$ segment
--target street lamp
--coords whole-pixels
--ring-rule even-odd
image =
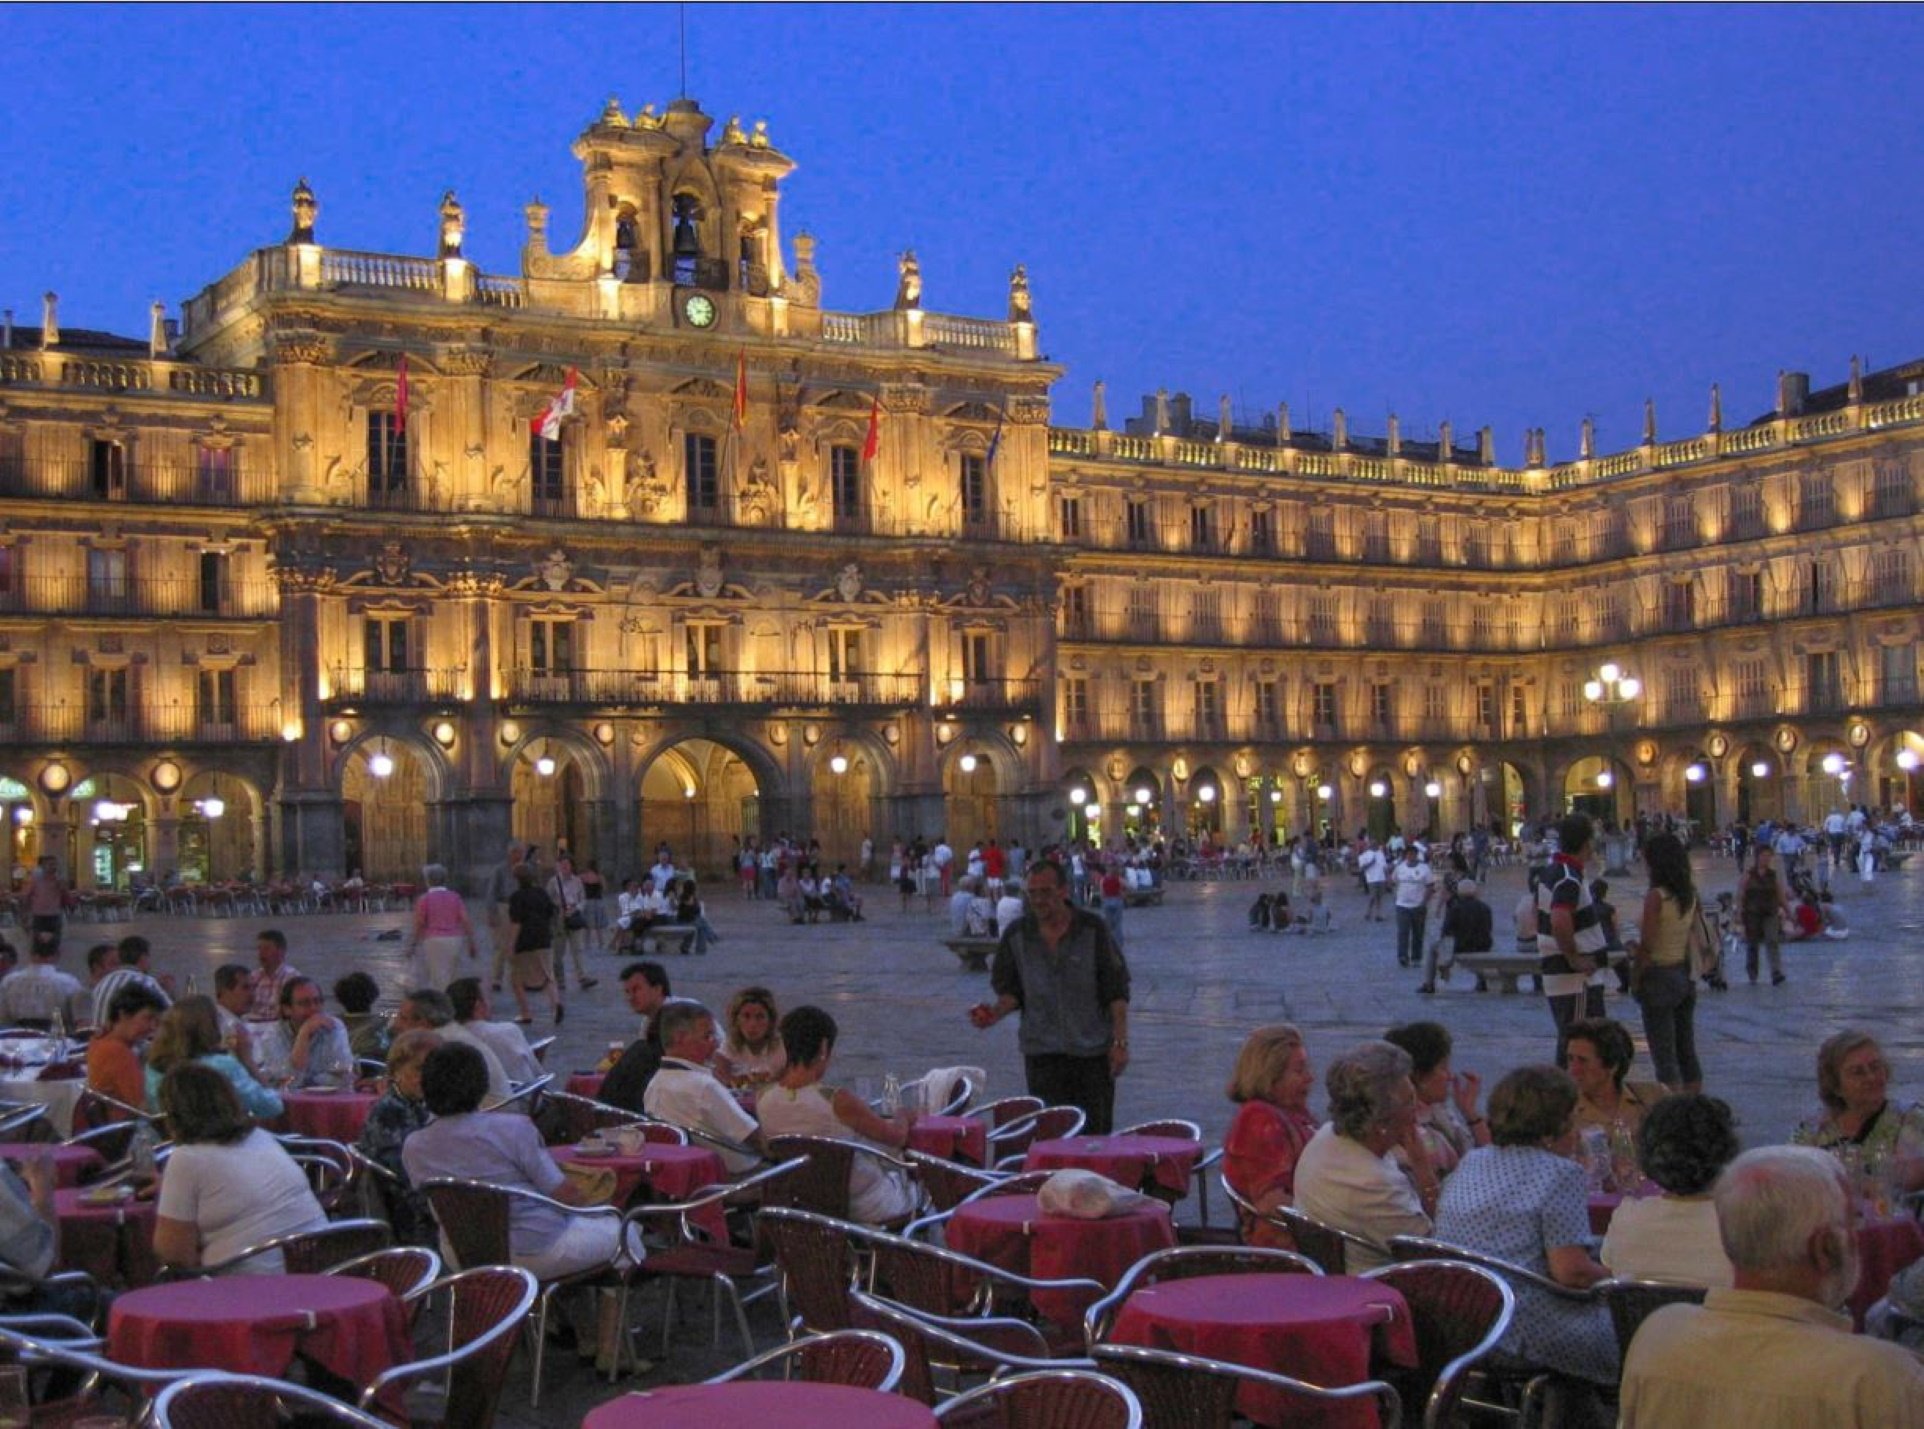
[[[1617,716],[1620,709],[1638,697],[1641,692],[1641,680],[1627,673],[1613,661],[1601,665],[1594,676],[1583,685],[1583,693],[1586,700],[1605,709],[1609,734],[1608,763],[1597,781],[1599,788],[1610,789],[1614,783],[1614,770],[1617,760]],[[1612,810],[1620,810],[1621,803],[1613,795]]]

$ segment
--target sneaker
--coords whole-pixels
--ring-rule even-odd
[[[1787,980],[1787,976],[1782,973],[1777,973],[1772,975],[1772,986],[1778,986],[1784,984]]]
[[[1434,984],[1427,982],[1419,986],[1418,990],[1419,994],[1434,995],[1437,990]]]

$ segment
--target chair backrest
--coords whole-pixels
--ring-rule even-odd
[[[373,1280],[385,1286],[398,1298],[405,1301],[438,1278],[443,1270],[440,1258],[432,1249],[415,1246],[399,1246],[376,1250],[334,1265],[324,1273]]]
[[[972,1192],[993,1184],[1001,1178],[994,1173],[975,1169],[923,1152],[910,1149],[902,1153],[917,1169],[917,1175],[933,1206],[939,1211],[951,1210]]]
[[[481,1183],[449,1179],[433,1179],[418,1187],[426,1196],[457,1267],[466,1268],[510,1264],[509,1199],[505,1191]]]
[[[1116,1314],[1132,1292],[1160,1282],[1203,1276],[1239,1274],[1324,1274],[1320,1266],[1305,1255],[1286,1250],[1231,1246],[1196,1245],[1181,1246],[1150,1253],[1135,1263],[1112,1290],[1085,1311],[1085,1340],[1092,1345],[1106,1338]]]
[[[1041,1111],[1045,1105],[1040,1098],[1024,1095],[1001,1098],[976,1109],[976,1115],[987,1117],[991,1130],[999,1129],[1012,1122]]]
[[[967,1111],[975,1093],[973,1080],[966,1076],[958,1076],[951,1083],[949,1100],[938,1110],[941,1115],[961,1115]]]
[[[806,1163],[797,1173],[783,1179],[765,1194],[764,1204],[797,1208],[845,1221],[850,1219],[850,1184],[854,1149],[836,1139],[810,1136],[781,1136],[768,1141],[768,1154],[779,1161],[802,1157]]]
[[[1483,1267],[1503,1279],[1514,1289],[1519,1286],[1535,1289],[1558,1298],[1577,1302],[1594,1303],[1600,1298],[1595,1287],[1579,1289],[1562,1285],[1547,1276],[1515,1263],[1465,1247],[1425,1237],[1399,1236],[1392,1238],[1390,1248],[1395,1261],[1426,1259],[1458,1260]]]
[[[1028,1429],[1141,1429],[1144,1409],[1132,1391],[1120,1381],[1086,1370],[1038,1371],[998,1380],[953,1398],[936,1410],[935,1417],[942,1423],[981,1423],[984,1411],[994,1412],[1003,1424]]]
[[[1298,1250],[1317,1262],[1328,1275],[1343,1275],[1347,1271],[1347,1242],[1360,1239],[1327,1224],[1294,1207],[1281,1206],[1273,1214],[1282,1220]]]
[[[1079,1108],[1063,1106],[1050,1106],[1041,1109],[1028,1118],[1005,1125],[990,1136],[998,1156],[1006,1157],[1024,1152],[1035,1142],[1069,1138],[1079,1133],[1086,1121],[1086,1114]]]
[[[1198,1123],[1184,1119],[1171,1118],[1144,1122],[1123,1128],[1115,1134],[1153,1136],[1200,1142],[1203,1138],[1202,1129]]]
[[[34,1104],[0,1116],[0,1141],[15,1141],[45,1139],[42,1134],[51,1134],[46,1118],[46,1106]]]
[[[1515,1314],[1515,1294],[1502,1278],[1482,1267],[1458,1260],[1402,1261],[1367,1272],[1366,1276],[1400,1292],[1410,1310],[1418,1349],[1418,1368],[1403,1381],[1409,1391],[1422,1396],[1424,1429],[1440,1429],[1453,1423],[1471,1371],[1498,1347]]]
[[[323,1228],[286,1237],[281,1248],[287,1274],[319,1274],[390,1247],[393,1233],[386,1223],[372,1219],[355,1219],[336,1222]]]
[[[257,1377],[198,1372],[164,1390],[153,1407],[152,1423],[159,1429],[251,1429],[286,1423],[309,1425],[383,1426],[385,1422],[314,1391],[278,1380]]]
[[[1270,1371],[1148,1347],[1104,1344],[1092,1347],[1091,1353],[1102,1370],[1129,1384],[1142,1401],[1151,1423],[1197,1425],[1204,1429],[1225,1429],[1233,1422],[1236,1397],[1242,1386],[1253,1382],[1291,1402],[1289,1422],[1320,1422],[1338,1407],[1373,1400],[1381,1429],[1399,1429],[1402,1402],[1393,1385],[1374,1379],[1335,1388],[1325,1388]]]
[[[849,1302],[854,1270],[851,1230],[860,1229],[845,1222],[792,1207],[765,1206],[759,1217],[760,1232],[771,1242],[790,1313],[808,1330],[822,1332],[851,1328]]]
[[[962,1313],[975,1303],[981,1283],[957,1254],[920,1241],[876,1231],[860,1238],[858,1243],[868,1256],[869,1287],[924,1314],[947,1316]]]
[[[893,1392],[903,1379],[906,1363],[904,1347],[891,1335],[875,1329],[853,1328],[834,1332],[805,1336],[769,1351],[706,1381],[716,1383],[752,1378],[773,1368],[784,1378]]]
[[[78,1131],[64,1143],[69,1146],[83,1146],[92,1148],[110,1165],[125,1159],[130,1153],[133,1137],[139,1123],[125,1121]]]
[[[449,1353],[458,1356],[450,1371],[444,1423],[457,1429],[488,1429],[494,1421],[504,1379],[518,1342],[517,1330],[526,1320],[539,1292],[532,1273],[518,1268],[498,1265],[466,1270],[415,1292],[415,1300],[424,1301],[440,1290],[449,1295]]]
[[[1702,1304],[1707,1292],[1705,1287],[1612,1278],[1594,1286],[1609,1312],[1621,1356],[1627,1356],[1630,1345],[1645,1318],[1658,1309],[1670,1304]]]
[[[937,1367],[951,1374],[984,1373],[1005,1369],[1045,1368],[1052,1358],[1045,1338],[1035,1326],[1011,1317],[928,1317],[889,1299],[857,1291],[851,1296],[851,1317],[856,1327],[879,1330],[902,1346],[906,1366],[897,1389],[906,1396],[932,1406],[936,1401],[935,1374]]]

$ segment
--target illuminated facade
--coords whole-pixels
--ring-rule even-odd
[[[9,751],[0,793],[19,859],[45,848],[71,861],[82,883],[121,881],[134,866],[211,878],[303,872],[408,879],[431,857],[475,879],[513,836],[568,846],[618,875],[661,841],[715,871],[741,834],[814,834],[833,860],[902,832],[1039,841],[1153,825],[1239,836],[1320,822],[1449,827],[1582,801],[1691,810],[1707,820],[1825,807],[1840,785],[1823,758],[1844,755],[1852,797],[1906,801],[1918,703],[1914,452],[1924,431],[1923,364],[1808,395],[1787,379],[1776,415],[1746,427],[1563,465],[1497,466],[1486,434],[1475,445],[1291,432],[1286,413],[1225,433],[1161,402],[1123,431],[1054,429],[1025,278],[1013,274],[1006,317],[987,321],[926,310],[914,255],[903,255],[894,307],[863,315],[825,310],[812,240],[781,235],[781,182],[793,166],[767,138],[680,101],[661,115],[608,110],[578,138],[589,217],[571,251],[550,250],[545,209],[531,204],[520,275],[483,275],[462,254],[464,214],[448,196],[433,258],[357,253],[321,243],[315,195],[297,188],[288,239],[254,252],[143,343],[59,330],[54,303],[0,351],[0,733]],[[1641,696],[1609,708],[1581,691],[1606,658],[1642,679]],[[534,428],[567,390],[553,441]]]

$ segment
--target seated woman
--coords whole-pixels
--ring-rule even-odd
[[[401,1153],[407,1139],[432,1119],[423,1098],[421,1076],[426,1057],[443,1043],[439,1033],[417,1028],[400,1034],[388,1049],[388,1089],[372,1106],[357,1146],[370,1160],[396,1177],[396,1182],[376,1181],[398,1241],[408,1244],[432,1244],[436,1228],[425,1198],[412,1187]]]
[[[1567,1074],[1553,1067],[1523,1067],[1508,1074],[1497,1084],[1488,1103],[1493,1144],[1470,1151],[1443,1187],[1435,1224],[1437,1238],[1511,1262],[1571,1288],[1585,1288],[1610,1274],[1589,1253],[1588,1193],[1583,1171],[1572,1158],[1579,1139],[1577,1086]],[[1567,1375],[1604,1385],[1615,1385],[1619,1370],[1616,1340],[1604,1306],[1561,1300],[1542,1290],[1515,1283],[1518,1310],[1503,1348]]]
[[[142,983],[129,982],[113,995],[107,1009],[107,1025],[90,1040],[86,1052],[87,1087],[131,1108],[143,1108],[147,1102],[146,1082],[136,1047],[153,1033],[158,1018],[168,1005],[157,993]],[[128,1113],[116,1112],[116,1119]]]
[[[158,1090],[166,1074],[179,1065],[198,1062],[229,1078],[249,1115],[269,1120],[280,1116],[284,1109],[281,1097],[255,1079],[231,1052],[224,1050],[216,1007],[211,998],[199,994],[181,998],[161,1016],[150,1050],[145,1075],[145,1106],[158,1107]]]
[[[422,1098],[433,1120],[407,1136],[401,1147],[401,1165],[414,1186],[439,1178],[467,1179],[534,1192],[569,1206],[586,1204],[582,1194],[560,1169],[530,1118],[480,1112],[489,1085],[488,1070],[478,1050],[462,1042],[444,1042],[426,1055],[420,1078]],[[510,1260],[545,1281],[609,1263],[623,1247],[621,1221],[612,1216],[580,1217],[515,1196],[508,1203]],[[613,1355],[617,1336],[613,1297],[602,1297],[594,1341],[603,1364]],[[638,1262],[644,1255],[638,1232],[629,1235],[625,1249],[629,1258]],[[586,1321],[577,1317],[575,1331],[582,1344]]]
[[[1740,1150],[1730,1107],[1718,1099],[1695,1093],[1668,1097],[1651,1109],[1638,1131],[1638,1155],[1645,1174],[1663,1190],[1660,1196],[1625,1200],[1616,1208],[1598,1257],[1613,1275],[1625,1278],[1722,1288],[1733,1285],[1734,1271],[1724,1251],[1711,1190],[1722,1169]]]
[[[224,1262],[248,1248],[272,1238],[319,1229],[328,1223],[303,1171],[274,1137],[256,1127],[243,1107],[232,1082],[218,1070],[196,1061],[176,1065],[161,1081],[158,1100],[175,1142],[161,1182],[153,1246],[163,1263],[185,1269]],[[282,1256],[276,1251],[256,1256],[236,1268],[235,1273],[266,1275],[283,1272]]]
[[[1580,1092],[1576,1114],[1579,1129],[1600,1128],[1628,1146],[1634,1145],[1635,1132],[1647,1113],[1666,1093],[1661,1084],[1626,1080],[1636,1052],[1630,1034],[1621,1023],[1606,1017],[1573,1021],[1565,1032],[1565,1054],[1568,1073]]]
[[[1307,1106],[1316,1078],[1300,1031],[1292,1024],[1274,1024],[1254,1030],[1242,1045],[1226,1091],[1238,1108],[1225,1139],[1223,1176],[1238,1194],[1264,1212],[1293,1203],[1298,1158],[1319,1125]],[[1278,1248],[1294,1248],[1287,1235],[1264,1220],[1245,1222],[1243,1234],[1248,1244]]]
[[[263,1079],[297,1090],[313,1087],[339,1088],[353,1081],[354,1061],[345,1025],[324,1011],[324,997],[318,981],[297,975],[282,984],[278,998],[280,1020],[255,1035],[255,1053]]]
[[[1408,1052],[1413,1062],[1412,1080],[1419,1102],[1418,1127],[1439,1178],[1448,1175],[1473,1148],[1491,1143],[1488,1121],[1477,1109],[1480,1078],[1473,1072],[1454,1074],[1451,1063],[1453,1044],[1450,1032],[1439,1023],[1423,1021],[1390,1028],[1384,1039]]]
[[[1821,1045],[1817,1058],[1818,1089],[1823,1108],[1818,1116],[1799,1125],[1791,1141],[1828,1150],[1846,1164],[1854,1164],[1861,1179],[1882,1182],[1896,1195],[1924,1189],[1924,1107],[1888,1099],[1889,1067],[1876,1040],[1864,1031],[1846,1030],[1832,1036]]]
[[[845,1139],[895,1152],[906,1145],[913,1116],[903,1111],[886,1120],[850,1091],[822,1086],[839,1030],[833,1018],[820,1008],[804,1006],[791,1011],[779,1024],[787,1063],[778,1082],[762,1091],[756,1105],[763,1138],[802,1135]],[[850,1216],[858,1222],[874,1225],[900,1221],[915,1213],[919,1199],[913,1180],[872,1158],[856,1155],[850,1174]]]
[[[1348,1270],[1356,1274],[1389,1262],[1388,1243],[1396,1235],[1429,1235],[1439,1184],[1417,1125],[1417,1097],[1411,1081],[1412,1060],[1402,1049],[1382,1041],[1365,1042],[1334,1060],[1326,1076],[1330,1121],[1315,1133],[1298,1160],[1295,1182],[1296,1206],[1314,1219],[1362,1238],[1381,1248],[1376,1252],[1353,1245],[1347,1247]],[[1391,1153],[1400,1148],[1405,1159],[1401,1166]]]
[[[778,1029],[779,1015],[773,993],[763,986],[748,986],[738,991],[726,1005],[724,1042],[715,1059],[714,1069],[718,1079],[731,1086],[763,1085],[779,1077],[786,1065],[786,1054]]]

